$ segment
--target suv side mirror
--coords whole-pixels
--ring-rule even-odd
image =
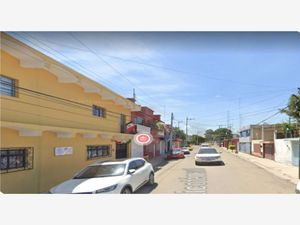
[[[132,174],[135,173],[136,169],[129,169],[128,174]]]

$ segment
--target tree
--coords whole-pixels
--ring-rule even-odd
[[[174,127],[173,130],[173,135],[174,139],[177,138],[179,138],[183,140],[183,142],[186,138],[186,135],[182,129],[181,131],[178,127]]]
[[[197,145],[201,143],[205,142],[205,138],[201,136],[197,135],[193,134],[195,135],[192,135],[190,139],[189,144],[197,144]]]
[[[285,137],[288,138],[292,137],[296,137],[297,129],[298,128],[296,123],[282,123],[282,125]]]
[[[225,139],[229,139],[233,137],[232,132],[230,129],[224,128],[220,128],[213,131],[212,129],[206,130],[205,135],[205,137],[206,141],[210,142],[215,141],[221,142],[222,141]]]
[[[221,142],[225,139],[231,139],[233,137],[232,132],[230,129],[224,128],[219,128],[220,129],[216,129],[214,132],[215,140]]]
[[[209,141],[213,141],[214,139],[214,131],[211,129],[208,130],[207,129],[204,135],[206,140]]]
[[[281,111],[281,112],[286,114],[292,118],[294,118],[300,125],[300,88],[298,88],[298,92],[297,94],[293,94],[289,99],[288,106],[284,109],[279,110]]]

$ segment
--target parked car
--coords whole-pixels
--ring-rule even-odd
[[[172,153],[167,154],[166,158],[167,160],[174,159],[180,159],[185,158],[184,153],[179,149],[174,149],[172,152]]]
[[[188,147],[182,147],[181,150],[184,154],[190,154],[190,149],[189,151]]]
[[[215,148],[211,148],[205,147],[204,148],[200,148],[199,152],[195,155],[195,164],[197,165],[203,163],[214,163],[223,164],[220,153],[219,154]]]
[[[91,194],[110,193],[114,193],[129,194],[134,192],[145,184],[154,185],[154,171],[152,165],[146,161],[142,158],[132,158],[126,160],[116,161],[105,161],[93,163],[77,173],[74,177],[50,189],[49,193],[56,194],[54,193],[69,194]]]
[[[296,187],[296,193],[299,194],[300,194],[300,180],[299,180]]]

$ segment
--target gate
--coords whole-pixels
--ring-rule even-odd
[[[264,144],[263,145],[263,157],[269,159],[274,160],[274,152],[275,154],[274,147],[274,143],[266,143]]]
[[[259,144],[254,144],[254,148],[252,154],[256,156],[261,157],[262,156],[261,153],[261,145]]]
[[[128,145],[126,144],[116,144],[116,159],[120,159],[129,157],[127,155],[128,151],[127,153]]]

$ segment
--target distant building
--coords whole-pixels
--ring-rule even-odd
[[[138,111],[132,112],[131,116],[132,122],[136,127],[136,132],[146,132],[151,134],[153,138],[153,139],[152,143],[146,146],[142,146],[134,145],[133,148],[133,154],[137,156],[142,156],[140,155],[146,156],[149,158],[153,158],[165,154],[166,145],[165,142],[165,131],[164,124],[161,120],[161,116],[159,115],[154,114],[153,110],[145,106],[143,106],[140,111]]]
[[[261,125],[252,125],[245,127],[240,130],[239,147],[239,151],[242,152],[260,157],[266,158],[274,160],[275,153],[274,140],[274,135],[275,131],[282,128],[283,127],[279,124],[265,124]]]

